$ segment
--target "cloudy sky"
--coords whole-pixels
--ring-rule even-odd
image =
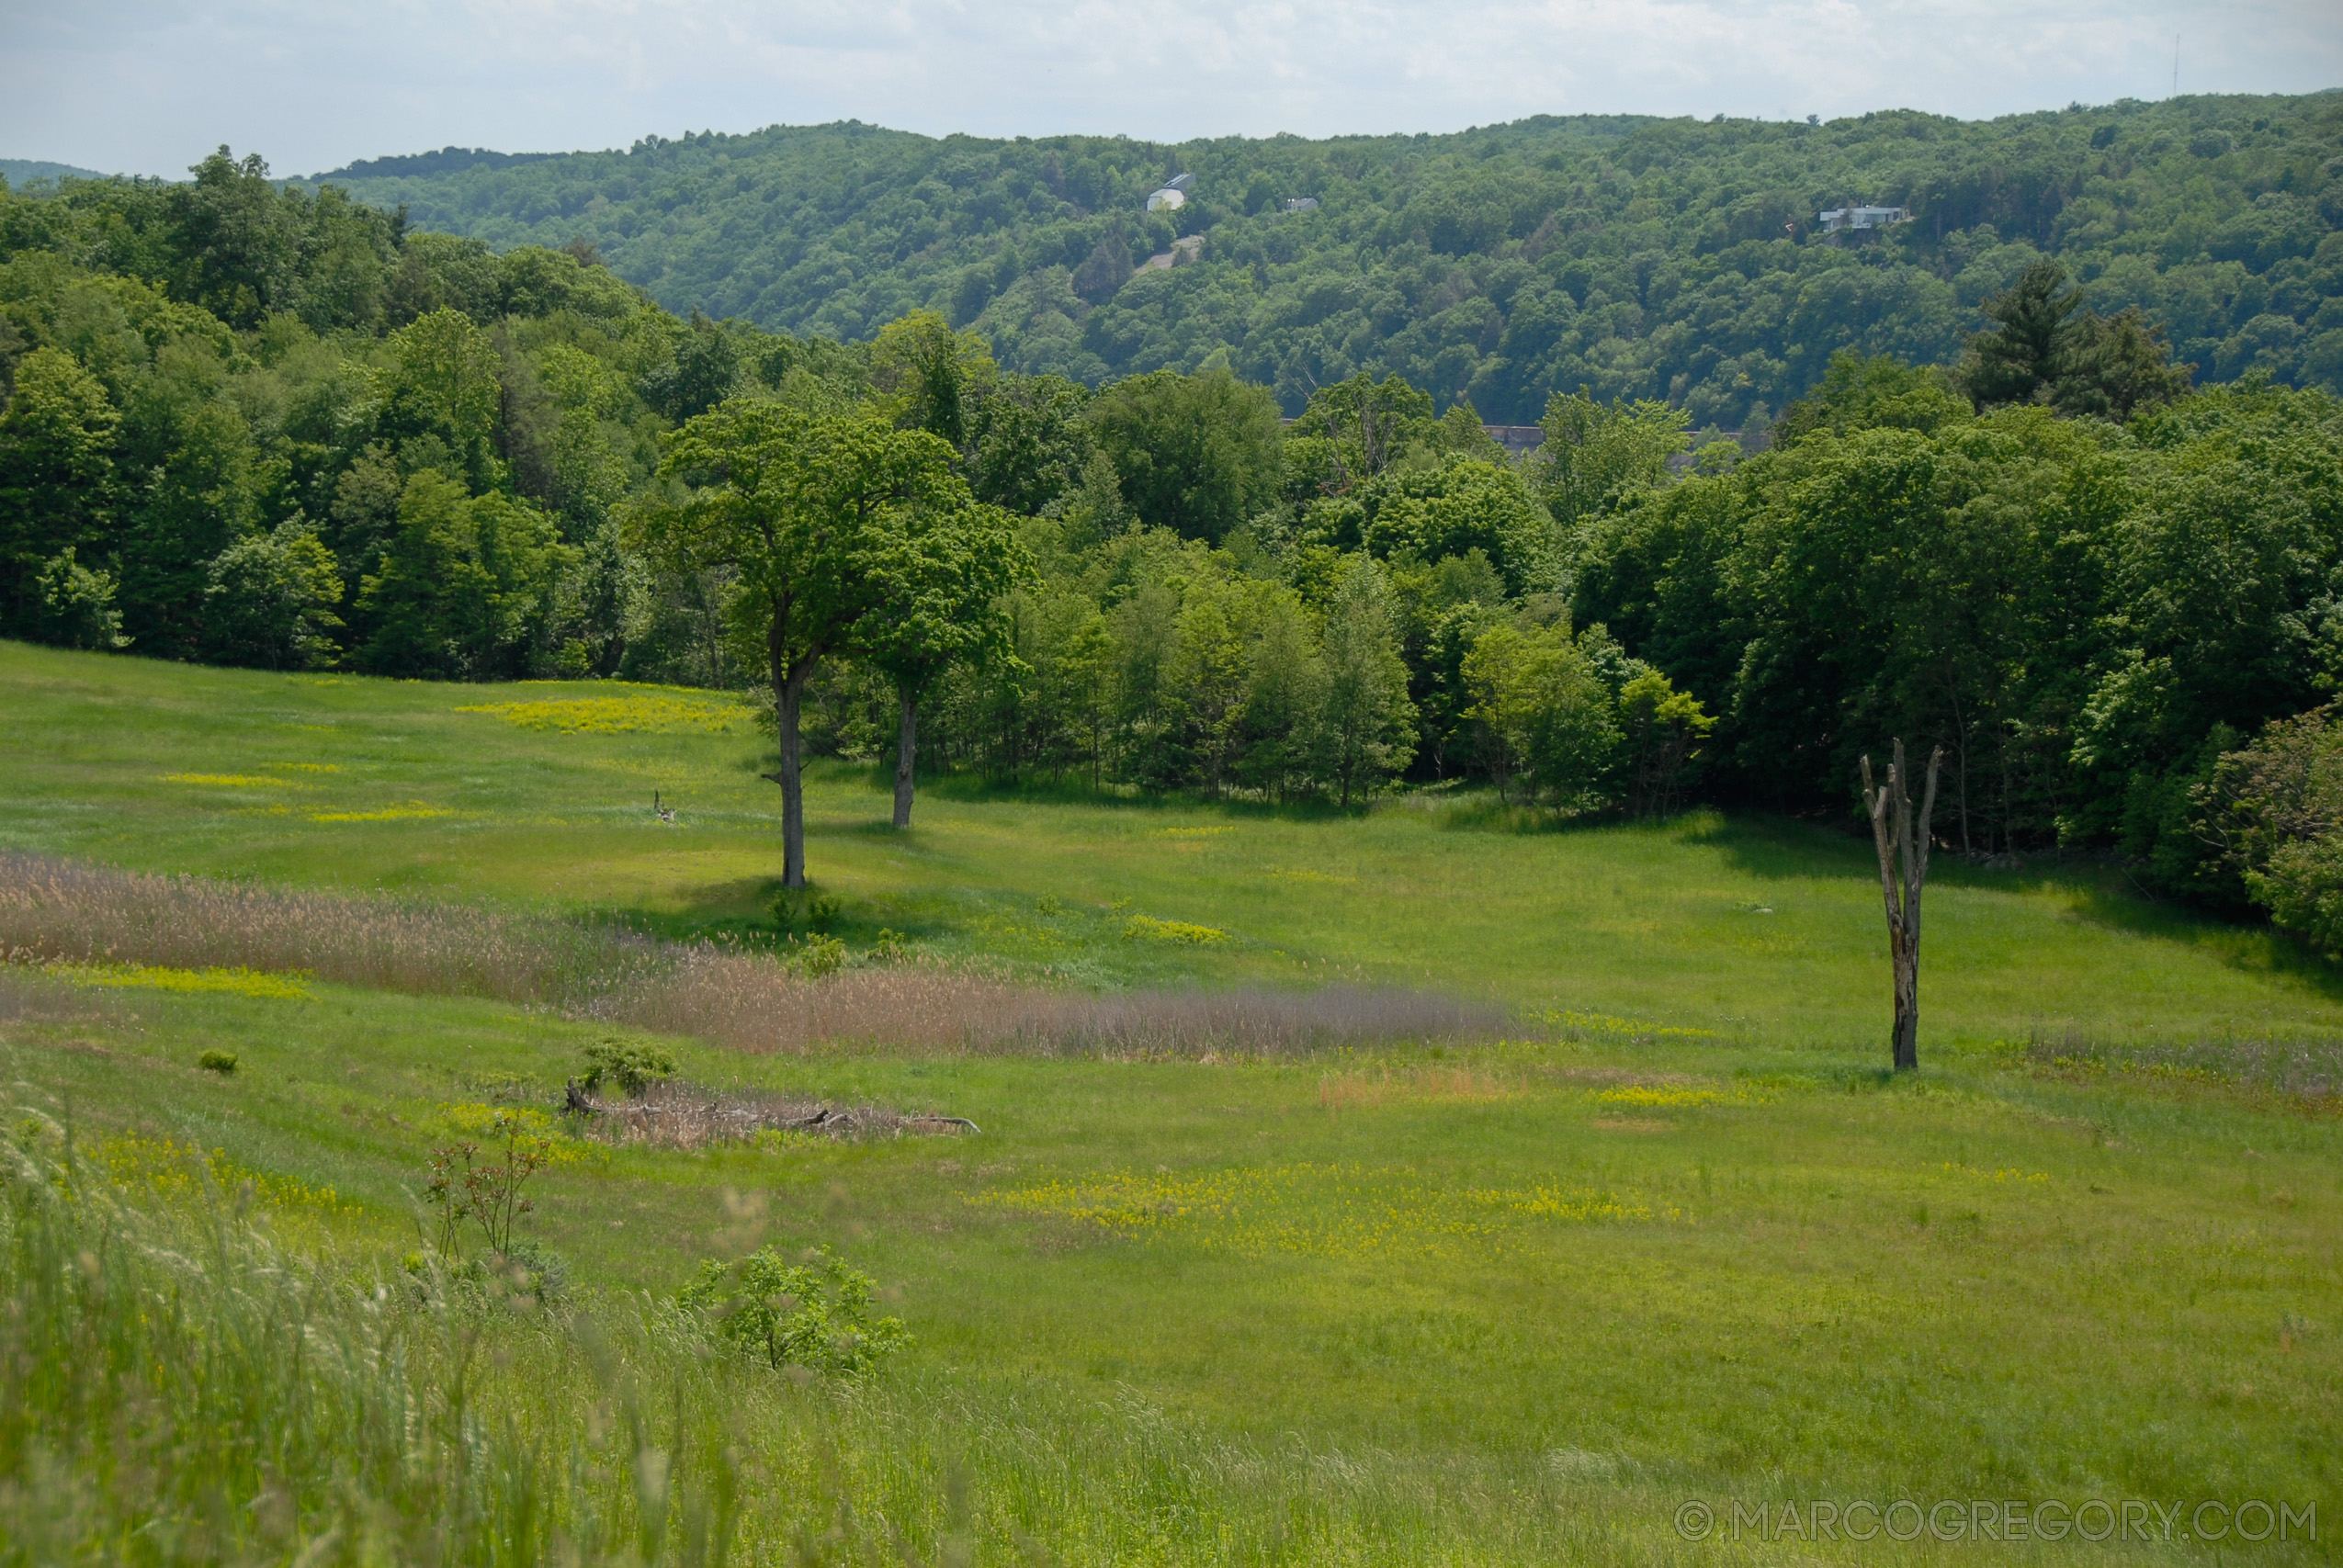
[[[2303,92],[2343,85],[2343,2],[2322,0],[0,0],[0,155],[173,175],[215,144],[263,152],[279,174],[316,173],[360,157],[461,144],[526,152],[625,145],[640,135],[854,118],[930,133],[1120,132],[1164,140],[1238,133],[1445,130],[1540,113],[1625,112],[1789,118],[1905,106],[1966,117],[2169,93],[2178,36],[2181,92]]]

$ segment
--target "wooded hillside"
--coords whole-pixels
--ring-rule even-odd
[[[1744,429],[1805,391],[1840,348],[1947,362],[1979,323],[1975,309],[2045,253],[2061,258],[2102,311],[2139,304],[2206,381],[2263,368],[2283,382],[2343,386],[2343,94],[2298,97],[2191,97],[1968,121],[1894,110],[1817,125],[1610,118],[1540,118],[1443,136],[1225,139],[1171,145],[1101,137],[938,140],[854,124],[644,140],[627,151],[522,158],[459,150],[372,161],[323,177],[427,226],[509,246],[586,242],[667,308],[855,340],[917,307],[983,331],[1006,367],[1089,382],[1159,368],[1226,365],[1297,414],[1312,389],[1361,371],[1399,373],[1445,403],[1462,394],[1495,423],[1533,423],[1554,390],[1671,400],[1700,426]],[[1817,231],[1817,213],[1851,202],[1906,207],[1914,217],[1869,243],[1837,244]],[[1136,271],[1183,234],[1205,239],[1197,265]],[[1143,212],[1148,191],[1180,172],[1194,175],[1178,211]]]

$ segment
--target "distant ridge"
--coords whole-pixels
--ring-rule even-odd
[[[0,158],[0,177],[5,177],[12,187],[18,187],[34,181],[71,178],[102,178],[110,177],[96,171],[55,162]]]
[[[309,176],[301,183],[313,184],[345,180],[425,176],[454,174],[480,168],[499,169],[565,155],[558,153],[509,153],[488,150],[448,146],[438,151],[357,161],[335,170]]]

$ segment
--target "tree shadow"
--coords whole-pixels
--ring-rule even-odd
[[[784,889],[778,874],[763,877],[741,877],[686,889],[680,907],[658,909],[630,907],[597,911],[590,919],[656,940],[680,943],[710,942],[751,952],[788,952],[793,927],[777,917],[776,908]],[[834,908],[819,922],[819,934],[835,936],[852,947],[876,945],[883,931],[911,941],[934,940],[958,934],[964,929],[941,900],[912,896],[862,896],[830,887],[817,878],[809,880],[808,897],[827,899]],[[809,932],[802,919],[793,926],[800,941]]]
[[[1332,800],[1277,801],[1234,795],[1215,797],[1179,791],[1149,792],[1127,785],[1092,785],[1081,780],[1002,780],[974,773],[957,771],[920,777],[917,788],[920,796],[962,804],[1017,804],[1077,806],[1144,814],[1172,812],[1215,811],[1238,818],[1305,821],[1337,821],[1363,817],[1367,808],[1359,803],[1346,808]],[[891,769],[871,769],[872,786],[891,794],[893,783]]]
[[[2097,857],[2042,855],[2015,869],[1974,864],[1940,847],[1930,860],[1930,886],[2057,896],[2080,922],[2208,953],[2226,968],[2296,982],[2329,1000],[2343,1001],[2343,969],[2289,934],[2251,919],[2157,899],[2139,889],[2115,863]],[[1487,789],[1380,796],[1379,805],[1429,810],[1443,830],[1532,836],[1632,832],[1671,838],[1683,845],[1715,850],[1733,870],[1767,882],[1846,878],[1875,885],[1878,872],[1873,844],[1851,824],[1695,807],[1670,817],[1628,820],[1608,815],[1561,816],[1545,808],[1507,803]],[[1286,802],[1144,792],[1131,786],[1092,786],[1085,780],[1002,780],[955,770],[922,779],[922,795],[959,804],[1059,805],[1149,814],[1208,811],[1237,818],[1326,823],[1364,818],[1366,805],[1344,808],[1332,801]],[[961,928],[931,903],[922,919],[921,899],[847,903],[838,931],[849,940],[874,939],[881,925],[912,936],[939,936]],[[809,764],[832,782],[861,782],[875,794],[892,794],[892,766],[820,760]],[[692,931],[748,930],[751,922],[723,911],[740,897],[735,883],[682,919]],[[874,839],[895,834],[890,821],[877,819],[824,829]]]
[[[2213,954],[2225,968],[2299,982],[2328,1000],[2343,1000],[2343,971],[2299,940],[2254,919],[2156,898],[2137,886],[2118,863],[2098,856],[2042,854],[2015,868],[1990,867],[1969,863],[1940,847],[1930,858],[1929,886],[2057,897],[2077,921],[2139,938],[2186,946]],[[1714,812],[1682,818],[1683,841],[1720,849],[1734,870],[1769,880],[1844,875],[1875,885],[1879,867],[1871,840],[1821,822],[1758,816],[1736,818]]]

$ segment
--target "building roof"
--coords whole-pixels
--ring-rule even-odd
[[[1900,207],[1851,206],[1820,211],[1817,217],[1827,231],[1843,228],[1864,229],[1882,227],[1905,220],[1910,216],[1907,209]]]

